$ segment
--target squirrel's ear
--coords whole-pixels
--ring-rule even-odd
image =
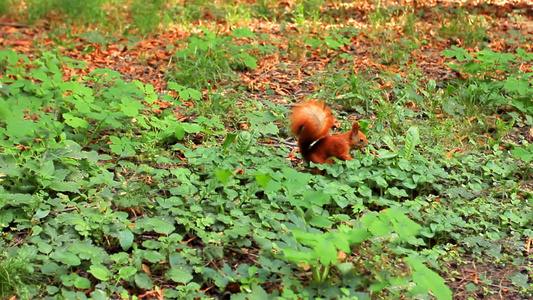
[[[352,125],[352,131],[356,132],[359,131],[360,127],[361,128],[358,122],[354,122]]]

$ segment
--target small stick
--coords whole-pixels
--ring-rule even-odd
[[[8,23],[4,23],[0,22],[0,26],[9,26],[19,28],[26,28],[31,26],[24,24]]]

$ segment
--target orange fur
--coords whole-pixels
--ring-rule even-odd
[[[350,131],[340,134],[329,135],[330,130],[335,122],[335,118],[331,115],[331,110],[322,103],[314,101],[309,101],[297,106],[292,109],[291,120],[291,133],[298,138],[298,144],[303,158],[307,163],[312,162],[317,163],[333,163],[332,156],[342,160],[353,160],[349,153],[350,149],[361,149],[367,146],[368,142],[365,135],[360,130],[360,125],[356,122],[354,122]]]

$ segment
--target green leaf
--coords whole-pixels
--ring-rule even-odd
[[[46,210],[38,209],[35,213],[33,217],[33,218],[37,220],[41,219],[45,217],[50,214],[50,209],[44,209]],[[0,225],[1,227],[2,223],[0,220]]]
[[[201,125],[193,123],[180,123],[183,129],[186,133],[198,133],[203,131],[204,129]]]
[[[366,185],[360,185],[357,187],[357,191],[361,194],[361,196],[369,198],[372,196],[372,189]]]
[[[215,173],[216,176],[224,185],[227,184],[229,178],[231,177],[232,173],[230,170],[225,169],[223,170],[216,170]]]
[[[516,147],[510,151],[516,158],[522,159],[524,162],[529,163],[532,159],[533,161],[533,153],[529,151],[522,147]]]
[[[174,133],[174,137],[175,135],[176,139],[180,140],[184,138],[186,133],[183,127],[183,123],[179,123],[175,128]]]
[[[257,59],[253,57],[250,55],[246,55],[244,58],[244,63],[248,68],[253,69],[257,69],[258,65],[257,64]]]
[[[388,151],[390,150],[385,149],[381,148],[383,149],[379,149],[377,152],[379,159],[386,159],[393,158],[397,156],[398,156],[398,152]]]
[[[187,91],[192,99],[197,100],[203,99],[202,98],[202,93],[199,91],[195,89],[189,88],[187,88]]]
[[[370,232],[375,236],[385,236],[389,234],[391,229],[389,225],[381,220],[375,213],[366,213],[361,219],[361,221]]]
[[[334,244],[327,240],[323,240],[325,241],[320,242],[314,247],[314,251],[315,255],[319,258],[321,264],[328,266],[337,262],[337,250],[334,245]]]
[[[145,273],[136,273],[135,276],[135,283],[137,286],[138,287],[144,289],[151,289],[153,286],[153,282],[149,275]]]
[[[251,38],[255,38],[257,36],[247,27],[240,27],[233,29],[232,36],[235,37]]]
[[[389,194],[394,196],[398,198],[407,197],[408,197],[408,195],[404,189],[398,189],[397,187],[394,187],[387,189],[387,191]]]
[[[246,153],[249,149],[251,146],[253,142],[253,138],[252,134],[248,131],[247,131],[242,130],[238,135],[238,136],[235,149],[239,152],[242,153]]]
[[[153,230],[158,233],[168,235],[174,231],[175,229],[174,225],[171,222],[168,218],[165,219],[170,221],[168,222],[155,217],[153,218],[145,218],[140,220],[136,222],[136,227],[141,228],[148,231]]]
[[[256,174],[255,177],[256,181],[265,189],[269,188],[268,187],[268,184],[272,178],[271,177],[269,174]]]
[[[387,182],[382,176],[378,175],[376,176],[374,176],[373,179],[379,187],[385,188],[388,187],[388,183]]]
[[[418,127],[414,126],[410,127],[406,134],[405,141],[405,156],[404,154],[405,159],[409,160],[414,151],[415,147],[420,143],[419,131]]]
[[[185,87],[174,82],[167,82],[167,86],[170,90],[179,91],[185,88]]]
[[[193,279],[193,276],[188,272],[186,272],[182,270],[174,268],[172,268],[168,273],[168,274],[173,281],[179,283],[187,283]]]
[[[71,266],[77,266],[81,264],[81,260],[80,259],[76,254],[66,251],[57,250],[50,255],[50,257],[57,261],[65,264]]]
[[[84,277],[79,276],[75,279],[74,284],[74,286],[79,289],[88,289],[91,287],[91,283],[90,280]]]
[[[53,177],[54,171],[55,171],[54,162],[51,160],[46,160],[42,165],[40,169],[40,175],[44,177],[49,178]]]
[[[296,251],[294,249],[288,248],[284,248],[283,250],[283,254],[285,258],[291,262],[292,262],[297,264],[303,262],[309,262],[313,260],[314,258],[314,254],[310,252],[306,252]]]
[[[528,276],[527,274],[523,274],[519,272],[517,272],[509,276],[509,278],[512,282],[512,283],[525,290],[527,290],[531,288],[530,284],[528,282]]]
[[[248,299],[252,300],[257,299],[270,299],[269,294],[258,284],[257,283],[253,283],[252,286],[252,293],[248,294]]]
[[[237,134],[233,133],[227,133],[227,134],[222,146],[226,149],[228,148],[230,144],[234,142],[237,136]]]
[[[452,299],[452,291],[446,286],[445,281],[442,277],[435,272],[426,267],[420,260],[418,257],[413,256],[405,258],[406,263],[411,266],[413,270],[412,277],[417,286],[412,290],[416,293],[422,295],[426,295],[430,290],[437,299]]]
[[[351,229],[346,232],[345,231],[345,235],[348,239],[350,244],[361,243],[371,236],[370,231],[364,228],[351,228]]]
[[[121,268],[118,273],[120,278],[122,279],[126,279],[136,274],[137,273],[137,269],[133,266],[126,266],[122,268]]]
[[[139,101],[135,99],[123,97],[121,100],[121,104],[120,108],[123,113],[127,116],[130,117],[135,117],[139,115],[139,111],[143,109],[144,109],[144,105]]]
[[[75,116],[69,113],[64,113],[63,116],[64,119],[66,124],[74,128],[81,128],[86,129],[89,127],[89,123],[85,120]]]
[[[87,271],[91,274],[96,278],[104,282],[108,280],[110,275],[111,275],[109,271],[106,267],[99,265],[91,265],[89,270]]]
[[[77,182],[65,181],[52,181],[49,186],[52,190],[62,192],[66,192],[79,193],[80,191],[78,188],[78,184]]]
[[[128,229],[124,229],[126,230],[119,231],[118,236],[119,242],[123,250],[127,250],[132,246],[134,237],[133,233]]]
[[[326,193],[322,190],[317,191],[315,190],[307,190],[304,194],[304,201],[307,203],[316,204],[314,205],[322,206],[322,205],[330,203],[331,199],[331,195]]]
[[[0,210],[0,228],[3,228],[8,227],[9,223],[11,223],[13,220],[13,211],[10,209],[5,210],[4,208],[4,210]]]
[[[408,218],[404,213],[397,209],[389,208],[380,214],[386,215],[391,222],[396,233],[398,233],[400,240],[407,240],[412,237],[416,236],[422,228],[419,224]]]
[[[452,45],[451,50],[447,49],[443,50],[442,53],[445,57],[451,58],[456,57],[458,61],[462,61],[466,60],[469,61],[473,59],[473,58],[465,49]]]
[[[321,215],[315,215],[309,222],[311,225],[322,228],[330,228],[333,223],[332,221]]]

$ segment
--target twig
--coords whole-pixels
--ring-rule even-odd
[[[9,26],[19,28],[27,28],[31,26],[24,24],[9,23],[6,23],[0,22],[0,26]]]
[[[266,138],[271,139],[279,143],[284,144],[288,146],[295,147],[297,146],[296,143],[286,142],[288,141],[282,140],[280,139],[272,136],[261,134],[263,138]]]

